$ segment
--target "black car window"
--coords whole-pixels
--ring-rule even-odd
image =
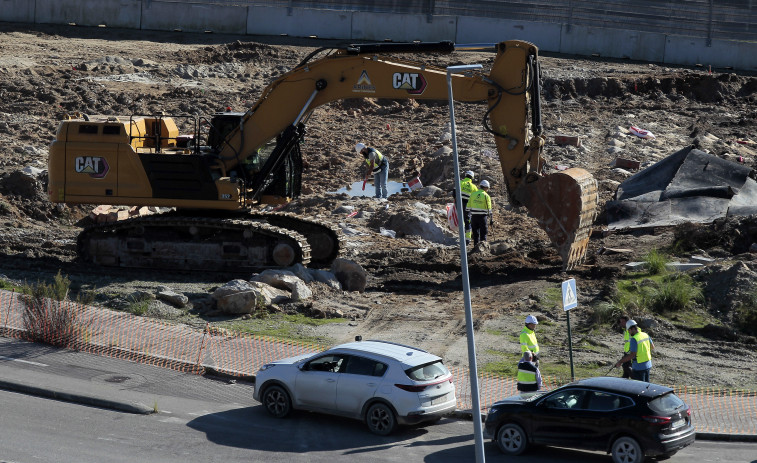
[[[672,392],[670,392],[652,400],[648,405],[654,412],[662,415],[672,413],[685,407],[685,402]]]
[[[345,363],[346,356],[334,354],[322,356],[309,362],[305,365],[305,369],[311,371],[341,372],[341,368]]]
[[[405,371],[408,377],[416,381],[430,381],[449,374],[449,370],[444,366],[441,360],[438,360],[433,362],[411,368]]]
[[[587,391],[582,389],[566,389],[555,393],[546,398],[544,402],[546,407],[558,409],[586,409],[585,400]]]
[[[344,369],[344,373],[369,376],[382,376],[386,370],[386,365],[380,362],[360,356],[350,356],[346,366]]]
[[[588,393],[588,409],[598,411],[612,411],[632,405],[631,399],[611,393],[598,391],[593,391]]]

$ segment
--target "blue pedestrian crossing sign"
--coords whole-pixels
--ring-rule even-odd
[[[565,312],[573,308],[577,307],[578,303],[577,298],[576,288],[576,284],[575,279],[572,279],[562,282],[562,296],[563,308]]]

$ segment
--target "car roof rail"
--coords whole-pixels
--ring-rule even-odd
[[[388,341],[382,340],[372,339],[366,341],[370,342],[374,342],[390,344],[415,350],[426,353],[428,353],[428,351],[412,346],[407,345],[399,343]]]

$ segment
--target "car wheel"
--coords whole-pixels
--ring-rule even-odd
[[[520,455],[525,451],[528,445],[527,437],[525,432],[519,425],[512,423],[507,423],[500,427],[497,433],[496,440],[499,449],[504,453],[508,455]]]
[[[390,407],[382,403],[377,403],[370,406],[366,414],[365,421],[370,431],[375,434],[382,435],[388,435],[393,432],[396,426],[396,420],[393,412]]]
[[[263,404],[268,412],[273,416],[277,418],[282,418],[287,416],[291,410],[291,400],[287,391],[283,387],[276,385],[272,385],[265,390],[262,399]]]
[[[611,452],[614,463],[641,463],[644,459],[644,455],[640,445],[634,438],[628,437],[619,437],[612,445]]]

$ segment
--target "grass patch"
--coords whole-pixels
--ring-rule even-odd
[[[506,353],[490,349],[485,352],[498,358],[498,360],[486,363],[480,367],[481,371],[500,376],[506,376],[515,377],[517,374],[517,365],[522,356],[521,354]]]
[[[0,290],[5,290],[9,291],[22,292],[22,288],[4,280],[0,280]]]
[[[612,325],[616,323],[618,318],[621,314],[621,310],[612,303],[605,302],[601,302],[588,307],[589,324],[594,326],[601,325]]]
[[[540,302],[545,305],[552,307],[562,308],[562,288],[551,287],[547,288],[540,298]]]
[[[269,337],[280,340],[322,345],[333,345],[333,340],[324,336],[318,336],[302,328],[304,327],[312,327],[335,323],[343,323],[348,321],[344,318],[322,319],[315,319],[299,314],[290,315],[286,314],[273,314],[263,319],[259,318],[251,318],[247,320],[236,320],[218,323],[217,326],[239,333]]]

